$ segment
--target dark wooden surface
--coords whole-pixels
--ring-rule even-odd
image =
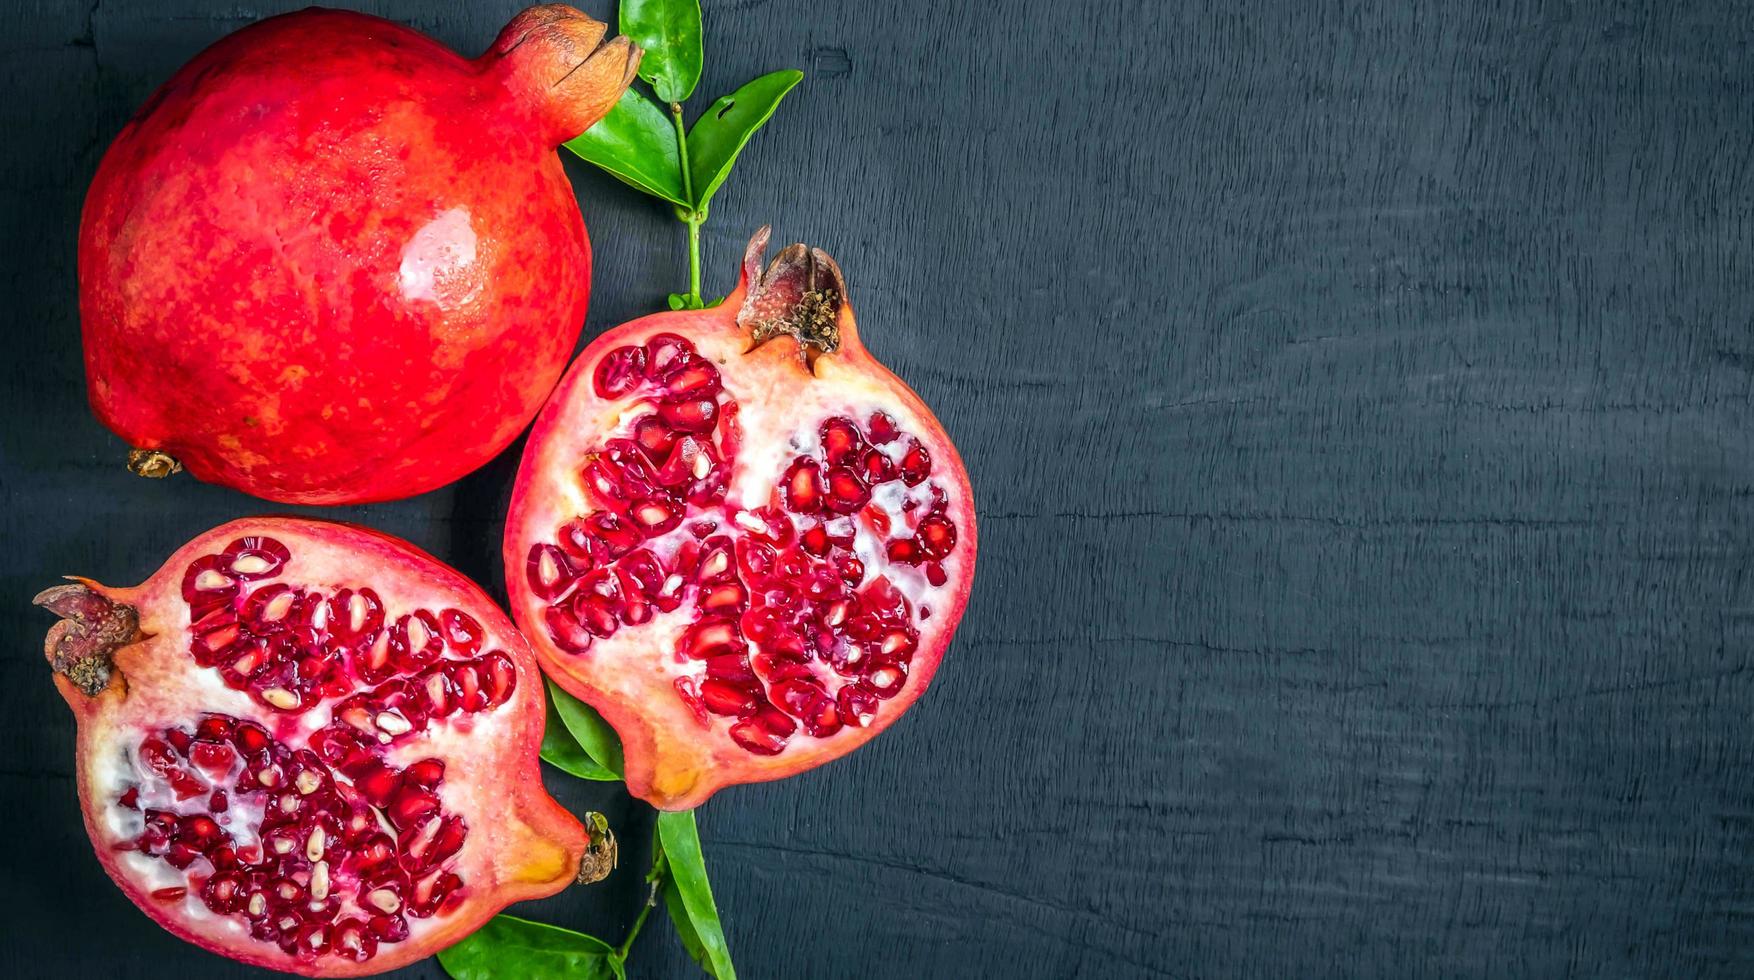
[[[1748,976],[1754,973],[1754,585],[1747,573],[1754,513],[1754,9],[1744,2],[1019,2],[708,0],[706,98],[779,66],[810,72],[716,202],[707,238],[709,288],[728,289],[740,243],[757,224],[829,248],[846,267],[868,344],[936,407],[969,461],[983,514],[981,572],[963,629],[931,693],[892,731],[855,756],[787,783],[726,791],[701,811],[704,841],[735,956],[746,978]],[[177,942],[130,908],[92,859],[72,796],[69,719],[39,659],[47,618],[24,600],[66,571],[131,584],[195,531],[269,507],[213,486],[133,480],[83,400],[72,270],[83,188],[124,117],[198,48],[287,2],[0,2],[5,132],[0,178],[6,353],[3,362],[0,739],[0,970],[11,976],[241,976],[250,972]],[[684,279],[681,230],[660,208],[596,173],[572,169],[598,254],[588,336],[655,306]],[[456,486],[408,502],[338,511],[431,548],[497,592],[497,545],[516,450]],[[566,803],[608,811],[632,860],[609,882],[522,911],[616,938],[637,909],[650,812],[613,790],[552,778]],[[367,6],[475,53],[520,4],[380,1]],[[638,942],[639,976],[690,975],[665,922]]]

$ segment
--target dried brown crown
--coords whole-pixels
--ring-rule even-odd
[[[571,7],[561,4],[545,4],[526,9],[507,24],[482,60],[494,63],[504,75],[508,90],[527,103],[535,116],[549,128],[544,137],[557,145],[587,130],[612,109],[635,76],[642,51],[621,35],[605,42],[608,26]]]

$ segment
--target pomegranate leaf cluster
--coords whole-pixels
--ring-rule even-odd
[[[638,76],[649,85],[657,101],[630,87],[608,115],[586,132],[564,144],[572,152],[638,190],[667,202],[688,229],[690,279],[688,292],[670,295],[671,309],[706,307],[700,292],[700,228],[707,219],[711,203],[750,138],[772,117],[783,97],[803,79],[803,72],[787,69],[764,74],[717,100],[688,127],[682,106],[695,90],[703,64],[699,0],[623,0],[619,10],[620,30],[644,50]]]

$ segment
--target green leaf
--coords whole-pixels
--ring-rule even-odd
[[[548,688],[551,704],[570,734],[595,763],[610,773],[612,779],[621,779],[624,775],[624,762],[621,744],[615,731],[594,709],[550,682]]]
[[[583,134],[565,143],[566,148],[638,190],[678,205],[688,206],[681,179],[681,159],[675,127],[670,117],[649,99],[630,88],[607,115]]]
[[[664,888],[666,908],[685,947],[706,972],[719,980],[735,980],[735,973],[707,877],[694,811],[659,812],[656,829],[669,867],[669,879]]]
[[[620,31],[645,51],[638,67],[639,77],[652,86],[659,99],[666,103],[680,103],[687,99],[697,84],[703,65],[702,19],[699,0],[621,0],[619,7]]]
[[[727,178],[738,156],[751,137],[773,114],[782,98],[803,79],[803,73],[795,70],[783,70],[764,75],[747,83],[730,95],[720,98],[696,122],[687,137],[689,163],[696,210],[704,210],[717,190]]]
[[[530,977],[566,977],[581,980],[625,980],[624,968],[614,948],[589,935],[501,914],[464,940],[437,954],[440,964],[454,980],[523,980]]]
[[[688,306],[689,300],[687,295],[673,293],[668,295],[667,300],[668,308],[672,311],[676,311],[684,309]]]
[[[558,713],[554,686],[549,684],[550,694],[547,701],[547,714],[540,754],[543,760],[577,778],[599,781],[618,781],[620,777],[596,761],[579,743]]]

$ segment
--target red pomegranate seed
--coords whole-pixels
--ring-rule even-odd
[[[707,679],[700,686],[700,696],[703,703],[710,712],[721,715],[740,717],[754,711],[760,703],[760,695],[751,686],[718,679]]]
[[[906,681],[907,668],[905,663],[889,661],[874,661],[862,683],[879,698],[888,699],[900,693]]]
[[[364,923],[354,918],[346,918],[337,923],[332,931],[331,952],[335,955],[354,962],[362,963],[372,959],[376,952],[378,944],[377,939],[368,932]]]
[[[895,420],[885,412],[879,410],[873,412],[867,423],[867,432],[872,443],[882,445],[894,440],[899,434]]]
[[[736,542],[737,567],[746,583],[757,586],[764,585],[772,578],[778,556],[774,548],[760,541],[746,538]]]
[[[640,448],[650,463],[656,465],[666,457],[677,438],[677,434],[672,430],[655,414],[641,415],[635,422],[632,431],[633,440]]]
[[[800,536],[800,545],[808,553],[816,557],[823,557],[828,554],[830,543],[827,530],[821,525],[813,525],[805,530]]]
[[[748,601],[748,593],[739,582],[733,580],[726,582],[703,587],[698,598],[698,605],[705,612],[717,615],[734,616],[740,613]]]
[[[479,622],[471,616],[459,610],[446,608],[440,615],[446,643],[453,651],[463,655],[473,655],[478,649],[486,632]]]
[[[557,533],[558,544],[567,565],[576,576],[591,571],[598,563],[600,558],[607,558],[607,549],[591,530],[589,524],[583,519],[574,519],[561,527]]]
[[[778,755],[784,748],[787,740],[785,736],[776,734],[769,730],[753,717],[739,722],[731,727],[729,731],[730,736],[735,742],[746,750],[758,755]]]
[[[922,553],[932,559],[941,559],[951,553],[956,543],[956,526],[946,517],[939,513],[934,513],[921,520],[916,529],[916,536]]]
[[[903,481],[909,487],[916,486],[931,474],[931,460],[929,452],[916,440],[911,442],[900,464],[901,473]]]
[[[622,346],[611,351],[598,362],[593,375],[594,389],[600,398],[618,398],[635,390],[640,384],[647,365],[647,352],[643,349],[631,346]]]
[[[851,555],[837,555],[834,561],[835,568],[842,581],[849,585],[856,586],[863,580],[865,569],[864,563],[859,559]]]
[[[546,544],[537,544],[532,547],[526,563],[527,580],[533,594],[543,601],[553,601],[570,591],[576,579],[566,556],[558,546]]]
[[[654,479],[663,486],[674,490],[709,476],[716,465],[709,446],[706,442],[692,435],[686,435],[677,440],[654,475]]]
[[[865,441],[854,422],[844,417],[831,417],[822,423],[820,431],[824,457],[830,466],[838,466],[855,461],[865,447]]]
[[[947,582],[947,574],[941,563],[932,562],[925,565],[924,569],[927,580],[932,586],[944,586]],[[922,607],[921,617],[925,618],[930,614]]]
[[[640,531],[649,537],[655,537],[673,529],[681,523],[681,510],[674,505],[660,499],[648,499],[634,504],[629,510],[629,518]]]
[[[736,576],[737,564],[732,552],[732,540],[724,536],[716,536],[705,540],[696,566],[695,579],[702,584],[727,580]]]
[[[659,401],[657,408],[659,417],[672,428],[682,432],[702,433],[711,432],[718,423],[719,405],[713,398],[681,397]]]
[[[695,348],[689,340],[672,333],[659,333],[649,338],[644,348],[647,358],[645,367],[646,377],[653,381],[664,382],[685,365],[695,360]]]
[[[852,684],[848,684],[842,687],[837,696],[840,718],[848,725],[855,727],[866,727],[874,717],[879,703],[877,696],[870,691]]]
[[[602,542],[609,558],[614,561],[642,542],[642,536],[639,531],[613,513],[609,512],[597,512],[586,519],[586,525],[595,537]]]
[[[889,542],[886,553],[889,560],[893,562],[907,564],[918,564],[924,557],[916,542],[910,538],[905,539],[896,539]]]
[[[154,899],[167,902],[174,901],[180,901],[187,895],[187,887],[166,887],[152,891],[151,895]]]
[[[228,560],[228,574],[241,581],[252,581],[275,576],[291,557],[290,550],[278,540],[263,536],[246,536],[229,544],[222,555]]]
[[[585,629],[598,638],[608,638],[615,633],[619,625],[618,619],[621,605],[618,599],[614,599],[595,593],[582,592],[573,600],[573,612]]]
[[[569,605],[551,606],[544,610],[544,621],[553,640],[561,649],[569,653],[580,654],[587,652],[594,638],[574,614]]]
[[[684,632],[678,643],[678,651],[693,659],[700,660],[730,654],[741,654],[744,650],[744,643],[735,622],[729,619],[711,618],[697,621]]]
[[[710,727],[710,721],[706,708],[697,692],[692,678],[684,676],[675,678],[673,685],[679,696],[689,708],[702,727]]]
[[[404,785],[391,801],[385,809],[385,815],[397,830],[406,830],[439,810],[439,799],[428,790]]]
[[[866,483],[873,486],[892,480],[896,477],[896,467],[892,460],[880,450],[873,448],[865,452],[861,461],[861,474]]]
[[[705,662],[706,675],[710,678],[715,678],[731,681],[753,681],[758,678],[749,665],[747,657],[740,654],[732,654],[707,658]]]
[[[722,390],[722,382],[718,371],[708,360],[698,359],[686,364],[667,379],[668,390],[675,395],[685,395],[695,397],[710,397]]]
[[[391,659],[400,670],[415,671],[436,660],[442,655],[444,647],[441,623],[434,614],[424,609],[419,609],[400,617],[390,629],[388,643]]]
[[[130,786],[118,799],[118,805],[130,809],[138,809],[138,804],[139,788],[136,786]]]
[[[847,514],[852,513],[864,507],[870,500],[870,490],[854,471],[847,467],[836,467],[829,470],[826,476],[826,507],[836,513]]]
[[[654,614],[652,604],[639,599],[630,599],[624,607],[621,613],[621,619],[628,625],[636,626],[645,624],[651,620]]]
[[[375,641],[385,622],[385,613],[383,603],[375,591],[369,588],[354,590],[344,588],[337,591],[329,600],[327,607],[327,628],[331,636],[346,648],[355,649]]]
[[[806,457],[797,457],[784,474],[783,484],[787,508],[796,513],[814,513],[821,509],[823,490],[821,470],[816,462]]]

